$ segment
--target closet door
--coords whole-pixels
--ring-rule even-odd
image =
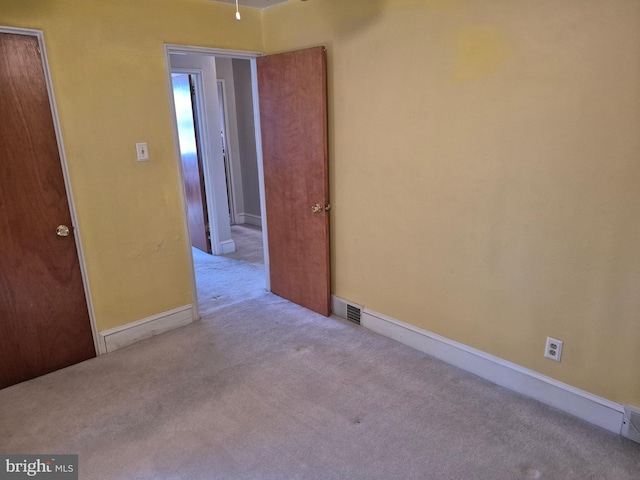
[[[34,36],[0,32],[0,389],[7,386],[95,357],[95,351],[73,228],[38,39]]]

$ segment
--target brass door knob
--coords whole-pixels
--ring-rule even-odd
[[[323,206],[322,204],[316,204],[311,207],[312,213],[319,213],[323,211],[329,211],[331,207],[330,206],[330,205]]]
[[[61,237],[65,237],[69,236],[70,232],[70,230],[68,226],[64,225],[59,225],[56,229],[56,234]]]

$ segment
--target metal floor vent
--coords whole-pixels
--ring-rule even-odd
[[[347,303],[346,309],[347,315],[347,319],[359,325],[360,325],[361,321],[361,309],[352,305],[348,304]]]
[[[640,443],[640,410],[629,406],[624,406],[625,412],[623,421],[623,425],[621,435],[636,442]]]

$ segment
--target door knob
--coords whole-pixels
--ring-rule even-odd
[[[322,204],[316,204],[311,207],[312,213],[319,213],[323,211],[329,211],[330,209],[330,205],[323,206]]]
[[[56,229],[56,234],[61,237],[65,237],[69,236],[70,232],[70,230],[68,226],[64,225],[59,225]]]

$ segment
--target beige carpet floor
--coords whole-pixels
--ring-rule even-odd
[[[100,357],[0,391],[0,453],[78,453],[81,479],[388,479],[513,480],[517,479],[634,480],[640,479],[640,445],[511,392],[341,319],[321,317],[265,291],[262,264],[233,258],[215,257],[194,251],[202,319],[190,325]]]
[[[231,228],[231,234],[236,246],[236,252],[224,256],[224,257],[254,264],[263,264],[264,260],[262,237],[262,230],[258,227],[245,224],[241,225],[233,225]]]

